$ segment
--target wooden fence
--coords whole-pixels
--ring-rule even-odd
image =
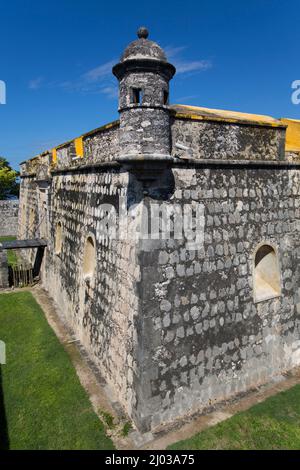
[[[14,286],[15,287],[22,287],[29,286],[33,285],[33,270],[32,266],[26,263],[19,263],[9,267],[9,271],[10,285]]]

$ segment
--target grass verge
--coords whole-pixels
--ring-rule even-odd
[[[197,434],[189,439],[178,442],[170,446],[169,449],[186,450],[206,449],[243,450],[265,450],[286,449],[295,450],[300,448],[300,385],[296,385],[290,389],[268,398],[264,401],[252,407],[248,410],[240,413],[224,421]]]
[[[0,449],[93,449],[114,449],[113,443],[105,434],[103,425],[93,410],[87,395],[81,385],[68,355],[48,324],[41,309],[29,291],[17,293],[0,294],[0,339],[6,343],[6,364],[0,367]]]
[[[17,256],[15,251],[13,250],[7,250],[7,260],[9,265],[12,266],[17,264]],[[16,240],[16,237],[12,236],[2,236],[4,237],[0,237],[0,242]]]

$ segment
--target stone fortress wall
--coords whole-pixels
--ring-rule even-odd
[[[300,170],[281,168],[276,170],[268,168],[225,167],[201,168],[174,168],[175,190],[169,202],[179,204],[201,202],[205,207],[205,220],[204,247],[199,250],[187,250],[185,241],[156,241],[150,246],[146,243],[141,259],[142,277],[145,287],[143,291],[142,315],[148,330],[144,334],[149,339],[145,347],[143,369],[144,399],[149,411],[148,417],[152,426],[173,420],[184,413],[207,407],[265,382],[273,376],[298,364],[300,359],[300,298],[299,277],[300,244],[299,240],[300,218],[299,200],[300,190]],[[254,261],[257,248],[264,243],[274,247],[280,264],[281,292],[279,296],[258,303],[254,302]]]
[[[16,236],[18,231],[18,220],[19,200],[4,200],[0,202],[0,236]]]
[[[120,98],[121,108],[120,120],[72,140],[21,165],[20,227],[19,237],[40,237],[48,240],[41,272],[43,284],[55,301],[60,315],[71,328],[110,386],[111,391],[141,431],[148,431],[243,392],[300,363],[300,273],[299,269],[300,245],[299,237],[300,203],[300,149],[289,133],[289,120],[281,121],[268,117],[182,106],[168,106],[165,93],[155,93],[154,102],[145,103],[145,120],[143,120],[143,103],[131,103],[130,96]],[[145,209],[150,214],[154,204],[183,210],[186,205],[203,207],[203,245],[188,249],[188,239],[161,238],[110,237],[106,233],[103,217],[114,218],[117,230],[127,222],[131,234],[143,224]],[[124,94],[135,84],[123,77],[124,68],[143,75],[136,86],[141,88],[141,83],[153,85],[153,67],[164,79],[160,84],[165,92],[173,71],[160,51],[142,35],[122,59],[117,70]],[[260,255],[262,247],[267,247],[267,271],[273,269],[274,284],[270,288],[273,294],[258,298],[263,282],[256,267],[266,254]],[[157,122],[170,127],[156,131]],[[141,54],[149,54],[148,62],[140,59]],[[162,139],[151,147],[152,139]],[[138,46],[138,58],[133,54]]]

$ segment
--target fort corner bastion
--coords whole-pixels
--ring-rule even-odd
[[[113,72],[119,83],[119,120],[87,133],[22,163],[18,239],[42,238],[47,241],[40,274],[42,284],[56,303],[59,315],[72,330],[108,384],[112,392],[140,431],[149,431],[244,392],[299,364],[300,360],[300,242],[299,231],[300,207],[300,121],[180,105],[169,105],[169,84],[176,71],[159,46],[148,39],[148,30],[140,27],[137,39],[126,48]],[[27,259],[33,262],[36,250],[26,250]]]

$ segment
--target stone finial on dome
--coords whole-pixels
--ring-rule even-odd
[[[146,27],[143,26],[138,29],[137,34],[138,38],[136,39],[127,46],[124,51],[120,58],[120,62],[135,60],[143,60],[143,59],[162,62],[167,63],[167,59],[165,54],[162,48],[155,42],[148,39],[149,32]]]
[[[138,29],[137,34],[138,38],[143,39],[141,38],[146,39],[147,39],[149,35],[149,32],[147,28],[143,26]]]

